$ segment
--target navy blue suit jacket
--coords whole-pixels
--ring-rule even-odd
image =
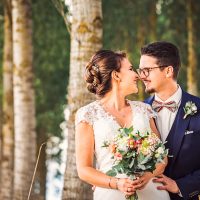
[[[198,194],[200,194],[200,98],[194,96],[187,93],[183,91],[182,96],[181,103],[174,122],[168,136],[166,140],[167,141],[166,146],[169,150],[169,155],[174,156],[168,158],[168,164],[165,170],[165,175],[175,180],[181,192],[183,197],[176,194],[170,194],[171,199],[176,200],[185,200],[189,199],[194,200],[198,200]],[[183,119],[185,113],[184,112],[183,108],[188,101],[192,101],[197,107],[197,114],[187,116],[186,119]],[[145,100],[145,102],[151,105],[154,99],[154,95]]]

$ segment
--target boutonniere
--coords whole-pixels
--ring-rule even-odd
[[[195,105],[196,104],[191,101],[188,101],[185,105],[184,109],[183,107],[185,114],[183,118],[184,119],[189,115],[194,115],[197,111],[197,106]]]

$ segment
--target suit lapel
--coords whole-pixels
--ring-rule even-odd
[[[187,128],[188,127],[191,116],[192,115],[187,116],[186,120],[185,118],[184,120],[183,118],[185,114],[183,109],[185,106],[186,102],[191,101],[190,97],[186,92],[182,91],[182,96],[181,103],[180,105],[176,116],[171,129],[166,140],[166,141],[170,141],[166,143],[167,148],[170,148],[170,151],[173,156],[173,163],[175,162],[176,158],[181,147],[181,144]],[[153,99],[154,101],[155,96],[152,96],[147,99],[146,99],[145,103],[152,105]]]
[[[153,96],[155,95],[151,96],[144,101],[146,103],[152,105],[152,104],[154,100],[155,96]]]
[[[189,116],[185,119],[183,119],[184,115],[185,114],[183,109],[187,101],[190,101],[189,95],[183,91],[182,96],[181,104],[180,106],[174,122],[172,127],[169,133],[168,137],[172,137],[173,138],[171,141],[169,140],[172,144],[169,143],[167,146],[172,147],[171,152],[173,156],[173,163],[174,163],[177,157],[179,150],[180,150],[182,141],[185,134],[185,132],[189,124],[190,118],[192,116]]]
[[[182,96],[181,103],[178,110],[176,117],[173,123],[172,127],[166,140],[167,141],[166,146],[168,148],[170,148],[171,155],[173,155],[173,161],[172,165],[174,163],[177,157],[179,150],[180,150],[183,138],[184,138],[185,132],[189,124],[190,118],[192,116],[187,116],[186,120],[185,118],[184,120],[183,118],[185,114],[183,109],[185,106],[186,102],[191,101],[190,97],[186,92],[182,91]],[[151,106],[155,96],[152,96],[147,99],[146,99],[145,103],[149,103]]]

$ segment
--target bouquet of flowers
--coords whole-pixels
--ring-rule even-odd
[[[110,141],[104,141],[103,147],[109,148],[112,154],[113,164],[112,169],[107,172],[107,175],[111,176],[115,176],[118,174],[125,174],[133,180],[135,179],[137,174],[141,175],[145,172],[149,171],[150,172],[154,171],[157,163],[164,162],[163,160],[168,154],[168,149],[165,149],[164,143],[160,140],[156,134],[151,132],[146,131],[146,132],[134,131],[133,127],[128,128],[120,128],[117,135]],[[136,193],[133,195],[126,198],[132,200],[137,200],[138,198]]]

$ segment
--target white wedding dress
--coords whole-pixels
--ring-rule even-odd
[[[111,159],[112,155],[107,148],[103,147],[102,146],[104,142],[113,138],[120,126],[114,117],[104,110],[104,109],[98,100],[97,100],[79,109],[76,115],[76,119],[75,123],[77,124],[83,121],[88,123],[93,126],[95,142],[95,147],[96,167],[99,171],[106,172],[111,169],[113,163],[113,159]],[[134,128],[134,131],[146,131],[150,130],[149,119],[156,116],[156,115],[149,105],[142,102],[134,101],[127,100],[131,107],[133,115],[132,120],[132,124]],[[158,184],[149,181],[145,188],[137,191],[138,196],[140,200],[170,200],[168,192],[159,190],[156,188]],[[124,200],[126,199],[124,194],[118,190],[96,187],[94,194],[94,200]],[[121,175],[117,176],[120,177]],[[84,132],[83,135],[84,138]]]

